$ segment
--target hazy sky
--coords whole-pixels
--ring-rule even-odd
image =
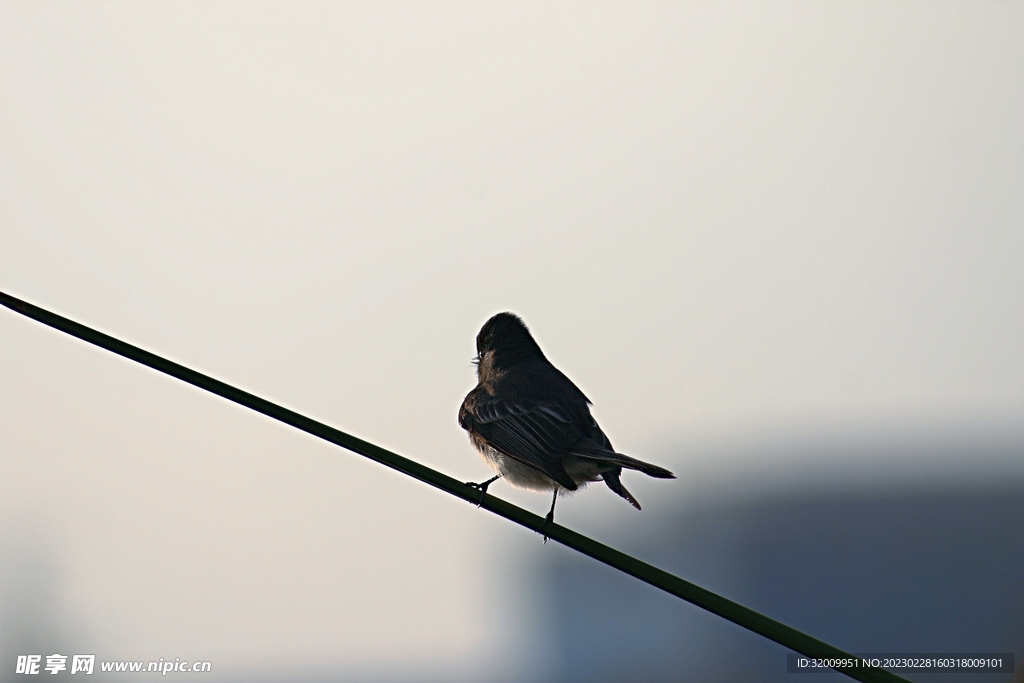
[[[663,504],[685,488],[689,454],[666,444],[778,430],[878,424],[1023,424],[1024,408],[1024,2],[926,2],[576,3],[0,3],[0,288],[467,480],[488,476],[454,419],[461,399],[473,385],[474,336],[485,319],[501,309],[521,313],[546,352],[595,401],[595,414],[619,450],[678,470],[683,482],[626,479],[639,500]],[[414,481],[7,312],[0,313],[0,594],[3,625],[33,623],[40,650],[93,648],[101,659],[208,658],[225,677],[264,669],[460,676],[535,667],[537,643],[519,581],[503,566],[538,539]],[[559,508],[565,522],[597,536],[606,518],[645,519],[606,491],[595,489]],[[503,486],[491,491],[543,513],[547,500]]]

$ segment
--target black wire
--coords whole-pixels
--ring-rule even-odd
[[[628,555],[554,523],[547,524],[544,518],[467,485],[433,469],[198,372],[1,292],[0,304],[44,324],[203,389],[390,467],[543,535],[804,655],[829,660],[843,660],[860,663],[856,657],[777,621]],[[910,683],[884,669],[855,666],[833,666],[836,670],[864,683]]]

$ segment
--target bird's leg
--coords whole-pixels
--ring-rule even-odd
[[[503,476],[499,474],[483,482],[478,483],[470,482],[466,482],[466,485],[478,489],[485,494],[490,484]]]
[[[546,529],[547,525],[553,523],[554,517],[554,512],[555,504],[557,500],[558,489],[556,487],[553,492],[552,504],[550,509],[545,518],[545,522],[542,528],[542,532]],[[548,540],[548,537],[544,535],[543,541],[545,544]]]
[[[491,483],[492,483],[503,476],[499,474],[481,483],[466,482],[466,485],[481,491],[481,497],[478,506],[483,503],[483,497]]]

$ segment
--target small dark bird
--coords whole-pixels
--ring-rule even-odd
[[[590,401],[573,382],[549,362],[521,319],[512,313],[504,312],[495,315],[484,324],[476,339],[478,385],[466,397],[459,411],[459,425],[467,431],[474,446],[497,475],[488,481],[471,485],[485,492],[492,482],[503,477],[513,485],[527,489],[552,492],[552,506],[546,518],[549,523],[553,521],[555,503],[559,494],[577,490],[591,482],[603,480],[611,490],[640,510],[641,506],[619,481],[623,468],[637,470],[656,478],[676,478],[667,470],[616,452],[590,413]]]

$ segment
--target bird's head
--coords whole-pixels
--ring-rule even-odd
[[[538,359],[544,359],[544,355],[522,320],[513,313],[503,312],[493,316],[481,328],[476,341],[478,374],[494,371],[501,371],[518,363]]]

